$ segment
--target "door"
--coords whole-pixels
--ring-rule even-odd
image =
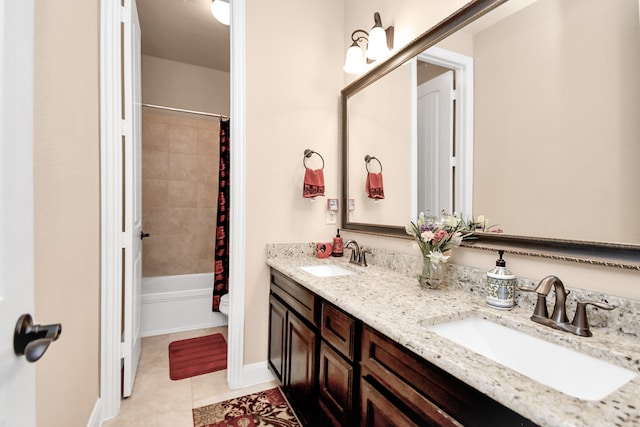
[[[142,261],[141,176],[141,60],[140,29],[135,0],[127,0],[124,8],[129,11],[123,14],[123,82],[124,94],[123,130],[124,200],[124,251],[123,320],[123,397],[131,396],[141,351],[140,318]]]
[[[0,2],[0,95],[0,321],[0,426],[35,426],[35,366],[22,357],[15,356],[13,349],[13,333],[18,317],[25,312],[33,314],[34,304],[33,279],[34,275],[33,256],[33,109],[34,0],[13,0]]]
[[[419,86],[417,99],[418,109],[418,211],[428,211],[433,215],[439,216],[443,209],[450,213],[456,209],[453,202],[454,176],[455,166],[453,132],[453,93],[453,71],[448,71]]]

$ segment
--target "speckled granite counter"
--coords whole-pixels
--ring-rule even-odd
[[[637,338],[594,330],[594,336],[589,338],[578,337],[568,333],[557,331],[530,321],[531,310],[517,307],[510,311],[495,310],[486,306],[482,297],[475,293],[451,286],[436,290],[421,289],[416,280],[404,274],[376,266],[360,267],[348,263],[348,257],[321,260],[298,248],[291,250],[277,251],[270,247],[267,264],[306,287],[324,299],[330,302],[434,364],[438,366],[504,405],[537,423],[546,426],[625,426],[640,425],[640,376],[636,376],[633,380],[600,401],[584,401],[559,392],[430,332],[424,326],[471,315],[480,316],[544,339],[608,361],[636,372],[640,372],[640,344]],[[325,278],[316,277],[301,270],[300,265],[334,263],[354,271],[354,275]]]

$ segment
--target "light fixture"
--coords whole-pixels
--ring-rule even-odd
[[[210,8],[213,15],[219,22],[225,25],[230,25],[230,7],[229,0],[212,0]]]
[[[364,71],[366,67],[366,62],[370,63],[385,58],[393,47],[394,26],[390,26],[385,30],[382,26],[380,15],[377,11],[374,15],[374,26],[369,33],[360,29],[355,30],[351,36],[353,42],[347,52],[345,63],[343,68],[344,72],[351,74],[358,74]],[[361,43],[367,40],[366,57],[366,61],[363,53]]]

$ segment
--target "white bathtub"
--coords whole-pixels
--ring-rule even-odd
[[[152,277],[143,278],[141,286],[141,337],[150,336],[210,327],[222,326],[227,324],[226,316],[218,312],[211,312],[213,282],[214,278],[213,273]]]

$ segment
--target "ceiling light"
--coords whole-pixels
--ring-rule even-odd
[[[229,0],[213,0],[210,7],[213,15],[219,22],[225,25],[230,25],[230,7]]]

